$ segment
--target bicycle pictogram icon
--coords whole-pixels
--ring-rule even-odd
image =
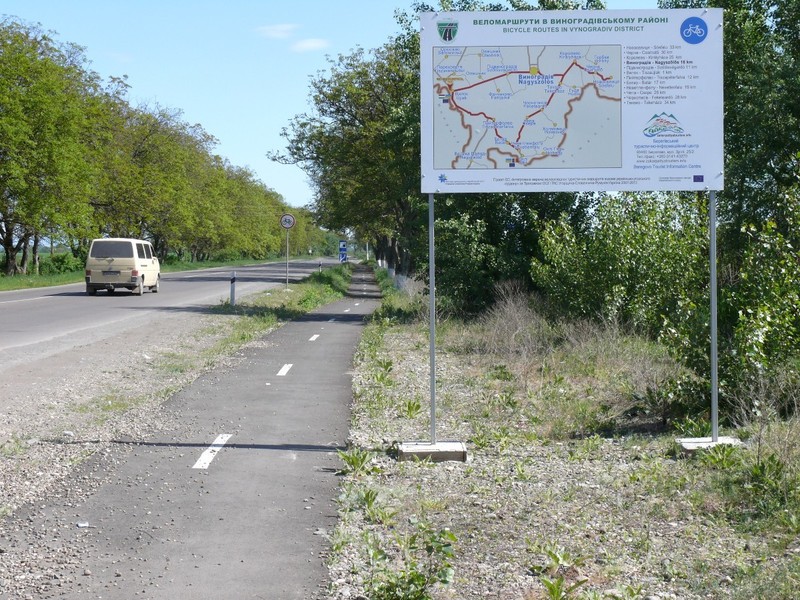
[[[705,37],[706,32],[701,26],[695,23],[690,25],[685,29],[683,31],[683,36],[687,38],[692,36]]]

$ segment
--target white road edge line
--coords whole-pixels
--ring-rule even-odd
[[[39,300],[49,298],[46,296],[37,296],[39,297],[26,298],[22,299],[6,300],[0,301],[0,304],[16,303],[23,302],[31,301],[35,300]]]
[[[320,337],[319,334],[315,334],[308,340],[311,342],[315,341]]]
[[[285,376],[293,366],[293,364],[285,364],[280,370],[277,374],[277,376]]]
[[[204,451],[193,467],[193,469],[207,469],[217,454],[232,436],[231,434],[220,434],[211,446]]]

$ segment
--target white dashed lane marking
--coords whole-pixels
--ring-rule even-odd
[[[276,376],[285,376],[293,366],[293,364],[285,364],[279,371]]]
[[[221,434],[216,439],[212,445],[204,451],[193,467],[193,469],[207,469],[217,454],[224,446],[231,436],[231,434]]]
[[[320,336],[317,333],[310,338],[309,339],[310,342],[316,341]]]

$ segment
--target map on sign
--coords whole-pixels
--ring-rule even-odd
[[[473,47],[435,47],[433,61],[434,109],[432,117],[432,133],[435,138],[433,164],[435,169],[503,169],[620,167],[622,163],[621,45],[558,46]]]

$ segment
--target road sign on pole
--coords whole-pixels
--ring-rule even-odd
[[[280,221],[281,226],[286,230],[286,288],[288,291],[289,285],[289,231],[295,224],[295,218],[292,214],[286,213],[281,216]]]
[[[281,216],[280,223],[282,227],[288,230],[292,228],[295,224],[295,217],[291,214],[286,213]]]
[[[341,264],[347,262],[347,240],[339,240],[339,260]]]

